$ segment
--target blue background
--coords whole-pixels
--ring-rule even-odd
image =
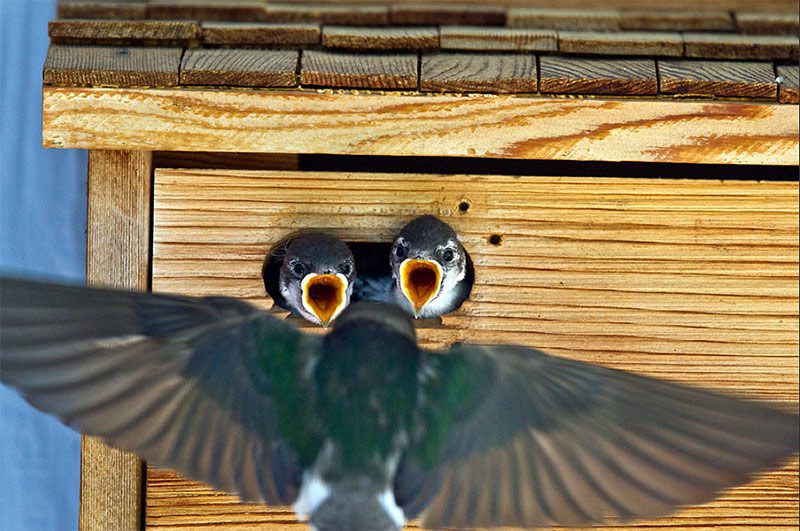
[[[55,16],[55,0],[0,0],[0,113],[2,141],[0,145],[0,269],[3,273],[80,281],[85,278],[86,152],[74,150],[46,150],[41,147],[41,72],[48,45],[47,22]],[[37,412],[10,389],[0,386],[0,530],[37,530],[78,529],[80,436],[51,417]]]

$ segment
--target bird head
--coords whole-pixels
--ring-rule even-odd
[[[415,317],[424,316],[426,307],[441,295],[454,288],[456,284],[465,278],[467,267],[467,258],[466,253],[455,232],[450,226],[431,215],[424,215],[409,222],[399,233],[392,246],[390,259],[392,270],[397,286],[408,301]]]
[[[325,327],[335,320],[349,304],[356,273],[353,255],[345,243],[332,236],[321,234],[309,234],[295,238],[287,245],[279,280],[280,290],[287,303],[294,311],[310,321]]]

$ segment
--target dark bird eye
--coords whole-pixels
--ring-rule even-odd
[[[349,276],[352,272],[352,268],[351,264],[347,263],[343,263],[339,268],[341,273],[345,276]]]
[[[302,276],[306,273],[306,268],[303,263],[297,262],[291,266],[291,269],[294,274],[298,276]]]
[[[455,257],[454,251],[450,249],[446,249],[442,254],[442,259],[446,262],[451,262]]]
[[[404,245],[397,245],[395,249],[395,256],[400,259],[401,259],[405,258],[407,251]]]

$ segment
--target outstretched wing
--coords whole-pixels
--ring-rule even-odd
[[[463,527],[577,525],[603,522],[606,517],[626,519],[664,515],[678,506],[708,501],[721,489],[746,482],[750,474],[774,464],[798,450],[798,417],[763,405],[572,360],[550,356],[532,349],[512,346],[457,346],[447,353],[430,355],[431,377],[425,385],[428,402],[421,419],[425,434],[411,463],[400,466],[397,492],[411,514],[422,510],[423,524],[428,527]],[[419,474],[428,466],[427,477]]]
[[[295,448],[283,433],[288,405],[275,397],[276,393],[308,397],[301,376],[307,362],[319,353],[318,339],[300,334],[294,327],[241,301],[225,298],[193,298],[75,287],[2,279],[0,283],[0,380],[18,389],[35,407],[58,416],[69,425],[135,452],[158,466],[169,467],[223,490],[238,493],[243,499],[287,504],[295,499],[301,480],[303,459],[314,447],[313,417],[293,416],[294,441],[306,446]]]

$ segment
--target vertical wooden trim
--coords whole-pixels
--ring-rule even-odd
[[[151,230],[152,153],[148,151],[91,150],[89,154],[88,175],[87,242],[87,282],[91,285],[105,285],[133,289],[147,289],[149,282],[149,273]],[[143,529],[144,485],[144,463],[135,455],[107,446],[97,438],[83,436],[82,447],[80,516],[79,530],[110,529],[127,531]]]

